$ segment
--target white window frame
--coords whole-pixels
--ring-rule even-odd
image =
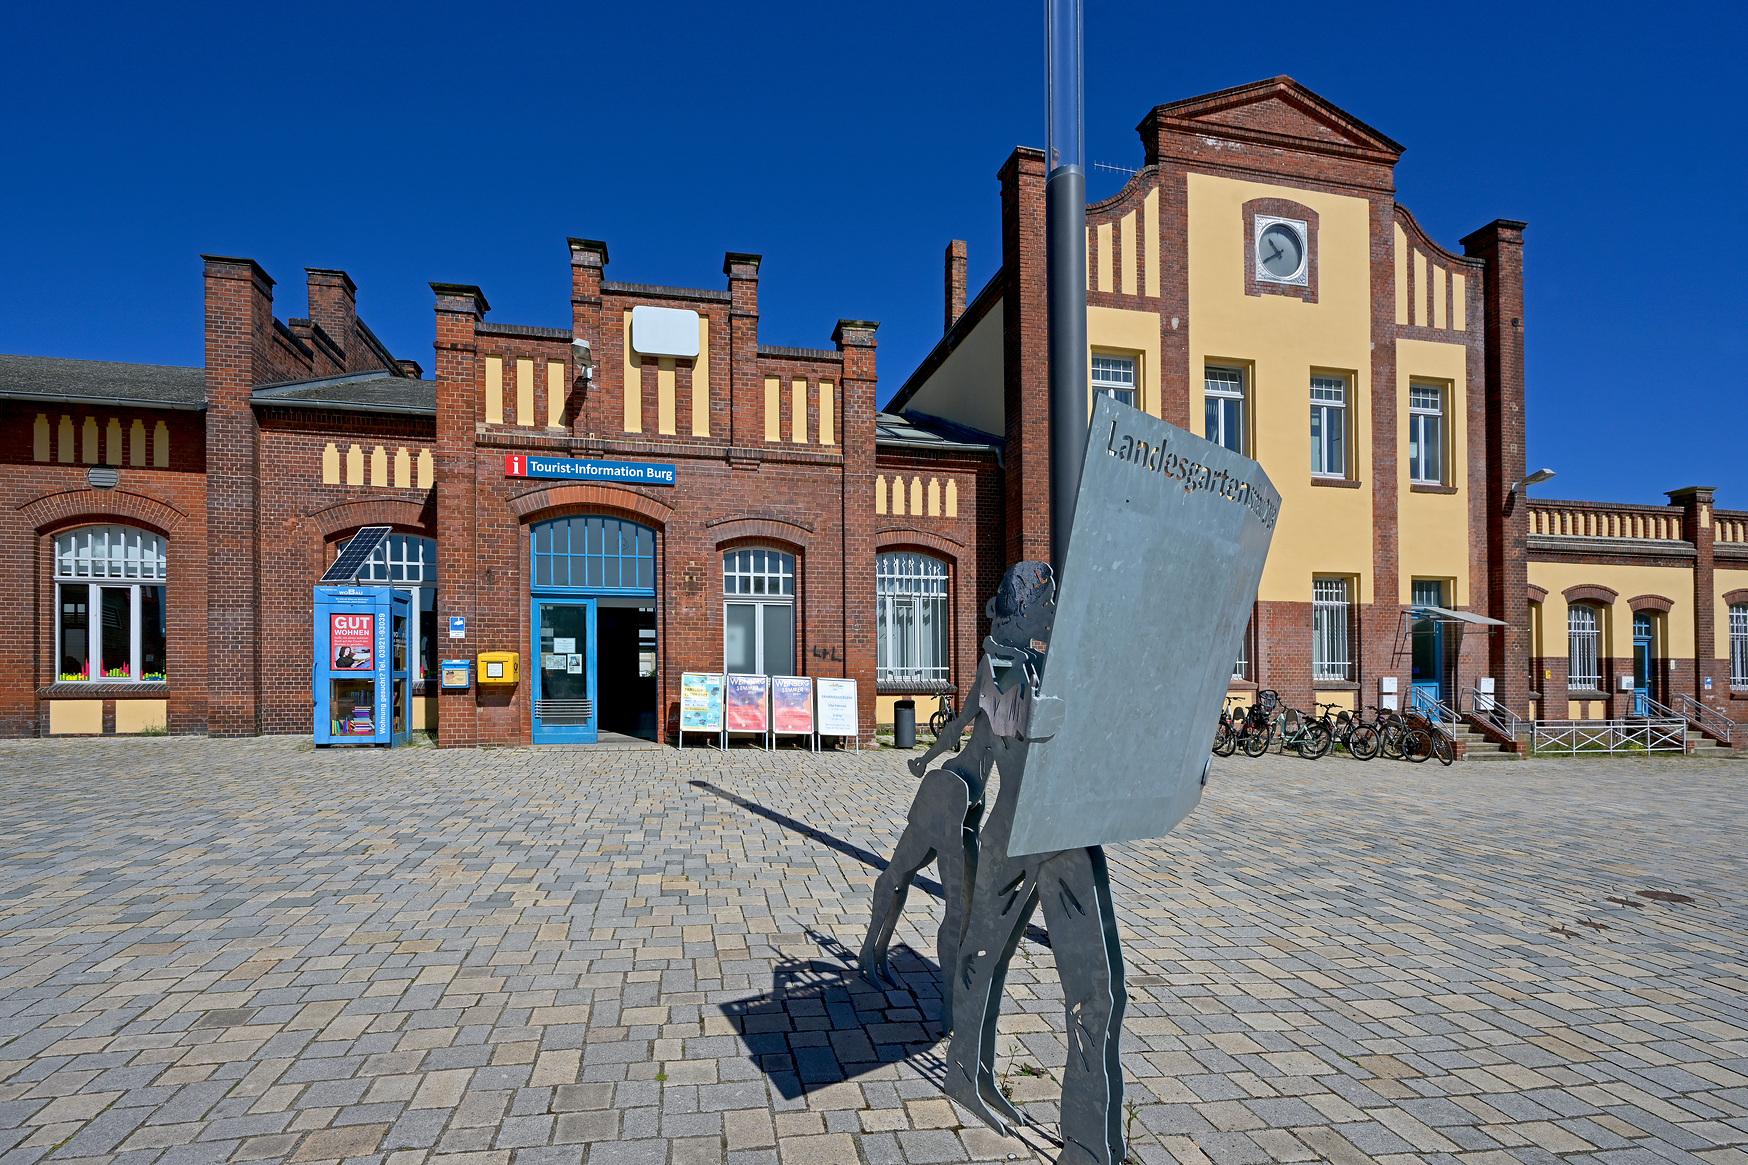
[[[1241,638],[1236,659],[1234,663],[1231,679],[1235,681],[1250,681],[1251,675],[1250,644],[1252,632],[1252,624],[1248,621]]]
[[[1730,682],[1732,690],[1748,690],[1748,604],[1738,603],[1729,606]]]
[[[1243,455],[1248,455],[1248,393],[1247,374],[1245,368],[1229,365],[1207,365],[1204,370],[1204,385],[1205,399],[1204,416],[1205,438]],[[1208,424],[1206,401],[1224,401],[1217,413],[1218,423],[1215,427]],[[1228,441],[1229,413],[1236,413],[1231,422],[1235,430],[1236,447]],[[1227,403],[1235,404],[1235,410],[1229,410]]]
[[[1351,646],[1352,582],[1347,576],[1315,577],[1313,583],[1312,672],[1314,681],[1349,681],[1352,677]]]
[[[1600,608],[1586,603],[1574,603],[1568,609],[1568,666],[1567,683],[1569,688],[1584,691],[1602,691],[1601,648],[1602,622]]]
[[[943,684],[950,681],[951,640],[949,590],[950,568],[946,561],[919,551],[885,551],[876,556],[876,583],[877,653],[897,645],[904,622],[900,617],[900,608],[910,608],[908,656],[916,664],[900,669],[889,660],[877,659],[877,684],[912,684],[923,688]],[[932,608],[933,622],[929,625],[924,618],[924,607]],[[937,633],[931,636],[924,633],[925,624],[933,627]],[[928,662],[939,648],[939,660]]]
[[[1140,406],[1138,379],[1139,360],[1134,356],[1107,352],[1094,352],[1091,357],[1090,372],[1092,390],[1095,394],[1102,393],[1133,407]]]
[[[1410,381],[1409,458],[1410,479],[1413,484],[1446,485],[1448,454],[1446,443],[1448,427],[1447,418],[1449,394],[1444,385]],[[1428,450],[1438,459],[1437,471],[1429,475],[1427,471]],[[1427,393],[1435,394],[1433,404],[1425,403]]]
[[[1328,479],[1344,479],[1348,476],[1347,453],[1349,444],[1347,414],[1350,380],[1344,376],[1317,374],[1310,379],[1311,447],[1311,469],[1313,476]]]
[[[425,535],[391,532],[379,544],[362,566],[356,580],[360,586],[385,586],[408,592],[410,598],[409,657],[416,659],[414,681],[422,681],[433,678],[425,671],[426,661],[418,648],[424,634],[422,605],[423,591],[436,591],[437,569],[437,541]],[[436,643],[436,628],[431,628],[432,639]]]
[[[162,678],[146,681],[142,674],[142,591],[145,586],[164,590],[163,606],[167,613],[169,598],[167,582],[167,552],[164,538],[143,528],[112,524],[79,527],[54,536],[54,566],[51,590],[54,610],[52,650],[56,683],[167,683],[167,657]],[[115,678],[102,675],[103,639],[101,590],[106,587],[129,590],[128,676]],[[61,680],[63,586],[76,586],[87,585],[86,628],[87,675],[84,680]],[[166,657],[168,649],[168,631],[166,626]]]
[[[796,669],[796,652],[798,644],[795,610],[796,557],[787,551],[771,547],[753,546],[731,549],[723,553],[723,659],[726,668],[728,609],[731,605],[744,604],[754,606],[753,649],[756,666],[753,674],[787,674]],[[786,607],[790,613],[790,659],[783,670],[772,670],[765,658],[765,609],[774,606]]]

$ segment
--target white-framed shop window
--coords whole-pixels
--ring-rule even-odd
[[[367,586],[388,586],[409,592],[411,619],[409,642],[418,646],[414,656],[415,680],[424,680],[436,676],[438,641],[436,614],[437,577],[437,545],[435,539],[415,534],[392,533],[383,539],[362,567],[357,577],[357,584]]]
[[[1598,609],[1590,604],[1573,604],[1568,610],[1569,645],[1568,688],[1592,691],[1601,691],[1600,656],[1601,627]]]
[[[723,560],[724,626],[724,670],[733,674],[792,674],[795,669],[795,556],[777,549],[752,547],[728,551]]]
[[[1409,465],[1411,482],[1418,484],[1445,484],[1445,390],[1439,385],[1411,384],[1409,426]]]
[[[897,551],[878,554],[876,577],[877,624],[877,683],[939,684],[949,680],[948,592],[949,570],[947,562],[914,551]]]
[[[1311,470],[1314,476],[1330,478],[1345,478],[1347,474],[1346,456],[1348,381],[1344,377],[1312,376],[1310,383],[1310,418]]]
[[[1321,681],[1345,681],[1351,679],[1350,627],[1351,623],[1351,590],[1349,578],[1314,578],[1313,609],[1313,679]]]
[[[1091,358],[1091,388],[1094,393],[1102,393],[1133,407],[1138,407],[1137,390],[1137,361],[1133,357],[1104,353],[1094,353]]]
[[[166,608],[167,554],[163,537],[143,529],[118,525],[85,526],[57,536],[54,541],[55,642],[57,680],[65,682],[163,682],[167,680],[167,629]]]
[[[1232,367],[1210,366],[1205,369],[1205,438],[1242,455],[1248,455],[1246,433],[1246,398],[1244,373],[1242,369]]]

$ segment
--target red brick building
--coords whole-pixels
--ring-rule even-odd
[[[276,318],[273,280],[250,259],[207,257],[203,369],[0,356],[0,565],[18,585],[0,652],[0,731],[7,735],[157,731],[244,734],[311,731],[312,587],[346,540],[366,525],[393,528],[359,581],[413,592],[414,721],[447,745],[585,741],[605,732],[661,737],[674,726],[680,672],[722,670],[855,678],[864,734],[891,717],[891,700],[966,685],[978,652],[982,602],[1008,561],[1047,554],[1043,158],[1018,148],[998,170],[1001,264],[980,292],[969,294],[965,244],[947,247],[943,339],[878,412],[875,324],[846,318],[819,349],[760,344],[759,256],[729,252],[719,287],[677,288],[609,280],[605,243],[569,240],[570,326],[534,327],[494,319],[482,288],[434,282],[434,374],[388,352],[358,315],[357,290],[343,271],[307,271],[307,319]],[[1684,694],[1741,719],[1736,680],[1748,699],[1748,579],[1728,573],[1748,520],[1683,494],[1676,519],[1629,513],[1614,540],[1552,529],[1594,521],[1576,502],[1536,511],[1524,500],[1523,224],[1499,219],[1448,247],[1430,238],[1395,196],[1397,142],[1282,77],[1155,108],[1140,122],[1140,168],[1121,191],[1088,208],[1089,370],[1097,390],[1260,459],[1284,497],[1283,512],[1233,689],[1275,687],[1292,703],[1370,704],[1417,694],[1461,706],[1483,680],[1517,713],[1589,697],[1610,711],[1613,663],[1574,688],[1540,617],[1552,583],[1532,585],[1529,563],[1560,583],[1559,609],[1606,610],[1600,660],[1631,658],[1627,637],[1653,616],[1658,699]],[[519,682],[439,691],[438,659],[517,652]],[[1692,574],[1635,590],[1646,566]]]

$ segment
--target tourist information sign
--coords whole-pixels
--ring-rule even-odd
[[[1042,691],[1062,698],[1063,723],[1054,736],[1031,745],[1007,853],[1021,855],[1161,836],[1198,804],[1209,746],[1254,602],[1281,500],[1258,463],[1103,395],[1094,409]]]

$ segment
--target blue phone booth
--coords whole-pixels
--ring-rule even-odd
[[[314,646],[312,692],[314,699],[314,741],[319,745],[391,745],[407,743],[411,714],[411,685],[409,678],[410,595],[387,587],[315,586],[314,591]]]

